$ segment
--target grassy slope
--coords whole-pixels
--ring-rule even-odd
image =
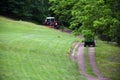
[[[111,79],[112,80],[120,80],[120,47],[110,44],[107,43],[99,40],[97,40],[97,46],[95,48],[95,53],[97,65],[104,77],[107,77]],[[91,65],[89,64],[88,53],[88,47],[86,47],[85,50],[85,56],[87,71],[87,73],[92,75],[95,76],[96,76],[93,71]]]
[[[97,44],[96,51],[96,55],[97,63],[103,75],[105,75],[107,77],[111,78],[113,80],[120,80],[120,47],[118,47],[114,45],[108,44],[102,41],[98,41]]]
[[[81,76],[77,70],[77,64],[70,61],[68,52],[70,51],[70,47],[73,41],[78,40],[72,35],[66,34],[56,30],[47,28],[43,26],[37,25],[31,23],[20,21],[16,21],[0,17],[0,80],[85,80],[83,76]]]
[[[0,80],[85,80],[79,73],[77,70],[77,64],[73,63],[69,60],[69,56],[67,53],[69,52],[72,42],[77,39],[74,36],[67,34],[59,32],[61,31],[56,31],[52,29],[51,29],[30,23],[21,21],[15,21],[1,17],[0,18]],[[120,48],[113,45],[110,45],[105,43],[101,41],[97,41],[96,53],[97,63],[100,69],[105,76],[112,78],[112,80],[120,80],[119,74],[120,70]],[[93,74],[93,73],[89,64],[87,64],[88,69],[88,73]]]
[[[97,41],[97,46],[95,48],[95,53],[97,65],[101,72],[103,76],[111,79],[112,80],[120,80],[120,47],[116,46],[112,44],[109,44],[105,42],[98,40]],[[88,53],[88,47],[86,47],[85,50],[85,59],[86,61],[87,73],[91,75],[96,76],[93,71],[91,65],[89,64]]]

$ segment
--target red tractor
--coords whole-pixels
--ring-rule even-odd
[[[46,17],[45,21],[45,25],[56,28],[57,29],[61,28],[59,26],[58,20],[57,22],[55,19],[55,17]]]

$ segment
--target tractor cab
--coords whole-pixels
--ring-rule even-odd
[[[54,26],[55,17],[46,17],[45,21],[45,25],[52,26]]]

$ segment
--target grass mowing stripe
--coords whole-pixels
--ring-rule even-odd
[[[22,71],[24,75],[27,80],[30,80],[26,71],[24,68],[23,62],[22,62],[20,54],[18,52],[17,56],[20,64],[21,71]]]
[[[29,64],[26,66],[27,67],[26,69],[29,75],[30,73],[34,74],[34,76],[33,75],[30,75],[31,77],[30,77],[32,79],[33,76],[35,78],[39,80],[41,78],[37,70],[34,68],[35,66],[34,65],[35,63],[34,63],[33,59],[34,60],[34,58],[32,58],[31,52],[33,50],[29,49],[29,46],[25,54],[22,54],[25,55],[27,59],[27,61]],[[34,44],[33,42],[30,42],[29,45],[31,45],[31,46]],[[23,43],[26,43],[26,40],[24,38]],[[36,53],[32,53],[32,54],[36,54]],[[30,70],[31,72],[28,71]],[[26,55],[25,54],[26,54]]]
[[[11,66],[7,69],[10,70],[11,70],[13,66],[10,65],[13,61],[10,62],[10,61],[8,61],[8,66]],[[12,54],[11,56],[9,56],[10,54],[10,52],[7,53],[8,59],[9,60],[12,58]],[[9,79],[9,80],[16,79],[16,77],[15,76],[9,77],[8,75]],[[11,75],[15,74],[13,73],[15,72],[10,72]]]
[[[24,73],[25,76],[25,79],[27,79],[27,80],[31,80],[28,74],[29,72],[27,71],[27,69],[31,70],[30,66],[29,67],[27,67],[28,65],[25,64],[28,64],[29,60],[28,60],[27,56],[29,56],[27,55],[27,51],[23,53],[21,53],[21,54],[19,53],[17,55],[18,56],[19,62],[21,66],[21,70],[22,70],[22,72]],[[25,40],[23,39],[23,41],[21,41],[21,43],[18,46],[22,46],[24,42],[24,45],[27,45],[25,44]],[[24,47],[21,47],[21,48],[24,48]],[[26,63],[23,62],[26,61]],[[25,57],[26,59],[24,59]],[[26,60],[27,60],[27,61]],[[27,67],[27,68],[26,68]],[[30,69],[29,68],[30,68]]]
[[[6,62],[6,66],[11,64],[9,63],[11,62],[7,61],[7,60],[11,59],[9,58],[11,57],[7,55],[10,54],[9,53],[5,54],[8,56],[6,57],[7,64]],[[10,70],[10,67],[7,69]],[[8,74],[10,74],[9,72]],[[8,78],[9,80],[9,77]]]
[[[27,57],[27,58],[29,62],[29,66],[30,68],[28,69],[32,70],[32,74],[33,72],[35,77],[36,76],[39,80],[40,79],[40,75],[39,74],[36,70],[36,68],[35,70],[33,64],[34,66],[34,62],[30,54],[30,52],[28,52]],[[32,76],[32,75],[31,74],[31,76]]]

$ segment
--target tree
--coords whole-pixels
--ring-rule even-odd
[[[48,6],[48,0],[1,0],[0,3],[0,13],[1,11],[0,15],[3,15],[11,17],[18,19],[29,20],[29,21],[33,20],[37,22],[42,23],[45,18],[45,17],[49,15],[48,8],[49,4]]]
[[[53,13],[51,14],[55,14],[51,16],[55,16],[55,17],[59,19],[57,20],[61,20],[60,21],[64,26],[68,26],[69,28],[70,24],[69,22],[71,22],[71,17],[72,17],[71,13],[71,9],[73,6],[76,0],[50,0],[50,5],[52,6],[48,9]]]
[[[90,30],[98,35],[102,40],[111,41],[116,41],[120,46],[120,4],[120,0],[71,0],[67,1],[63,0],[57,1],[59,0],[53,0],[53,4],[51,4],[50,10],[53,11],[53,12],[58,18],[64,22],[67,22],[68,26],[72,29],[75,34],[77,34],[81,33],[81,31],[85,29]]]
[[[73,21],[71,22],[71,26],[70,26],[72,29],[75,28],[77,27],[77,30],[75,31],[79,33],[84,29],[89,29],[96,33],[102,40],[112,41],[113,39],[115,42],[116,36],[115,37],[116,32],[116,28],[118,31],[117,27],[118,27],[120,22],[119,21],[117,17],[116,17],[112,15],[116,12],[113,13],[113,10],[110,4],[107,3],[106,5],[106,2],[103,0],[97,0],[99,1],[91,0],[90,1],[84,0],[79,0],[79,2],[75,4],[72,11]],[[77,25],[81,23],[83,25],[80,25],[82,26]],[[115,2],[114,0],[112,3]],[[76,26],[78,26],[80,27],[78,27]]]
[[[120,0],[106,0],[106,5],[107,3],[112,11],[112,16],[118,20],[118,25],[116,25],[115,34],[115,38],[116,42],[120,45]]]

